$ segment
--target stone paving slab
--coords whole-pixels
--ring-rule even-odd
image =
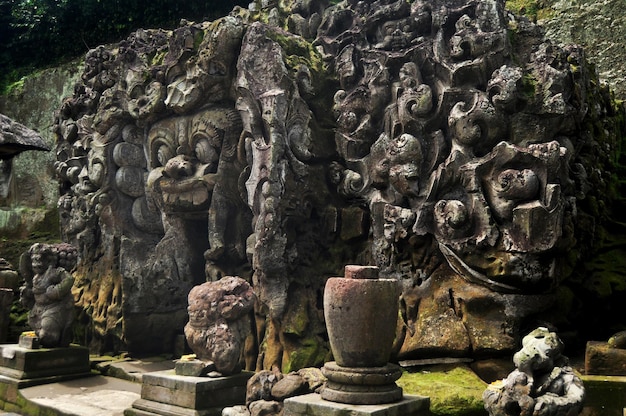
[[[151,358],[102,361],[96,363],[95,367],[100,373],[105,375],[139,383],[141,383],[143,374],[160,371],[170,370],[174,368],[175,364],[173,360],[168,360],[157,357]]]
[[[55,409],[65,415],[78,416],[122,416],[124,409],[131,407],[133,402],[140,398],[141,384],[110,377],[98,376],[85,378],[57,383],[42,385],[20,389],[20,393],[28,400],[41,406]]]

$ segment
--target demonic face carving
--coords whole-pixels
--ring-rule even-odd
[[[211,201],[222,143],[224,131],[216,126],[223,118],[219,110],[207,110],[188,117],[173,118],[156,123],[149,132],[150,164],[152,168],[147,185],[158,193],[164,212],[176,212],[191,215],[207,212]]]

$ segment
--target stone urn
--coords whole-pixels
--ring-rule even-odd
[[[324,293],[324,311],[328,335],[332,351],[336,361],[325,364],[323,371],[328,380],[321,394],[324,399],[332,401],[353,404],[383,404],[402,399],[402,389],[394,383],[402,375],[399,366],[388,362],[393,344],[398,316],[399,282],[394,279],[379,279],[377,267],[348,265],[345,269],[345,277],[336,277],[328,279]]]

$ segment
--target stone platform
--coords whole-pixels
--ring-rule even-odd
[[[353,405],[333,402],[322,399],[320,395],[316,393],[293,397],[285,400],[283,416],[342,416],[346,415],[355,416],[418,416],[429,415],[430,399],[427,397],[406,395],[399,401],[393,403],[372,405]]]
[[[20,388],[35,385],[61,381],[91,375],[89,356],[89,351],[86,347],[74,346],[59,348],[26,348],[17,344],[0,345],[0,375],[16,383]]]
[[[220,416],[223,408],[246,403],[245,402],[247,380],[254,374],[250,372],[244,372],[230,376],[214,378],[177,375],[174,370],[163,371],[144,374],[142,379],[141,398],[133,403],[132,407],[124,411],[124,416]]]

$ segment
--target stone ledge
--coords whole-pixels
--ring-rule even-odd
[[[583,381],[586,393],[585,407],[603,408],[622,409],[626,408],[626,376],[611,376],[585,375],[580,377]]]

